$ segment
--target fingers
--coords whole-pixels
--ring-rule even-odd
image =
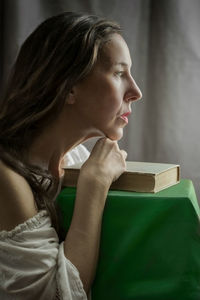
[[[124,165],[125,165],[125,161],[127,157],[127,153],[125,150],[121,150],[118,145],[117,141],[110,140],[109,138],[103,137],[105,138],[101,138],[98,140],[93,148],[92,153],[91,153],[93,157],[98,157],[100,160],[100,156],[103,159],[105,159],[113,155],[120,155],[123,162],[124,160]]]
[[[126,170],[126,163],[127,153],[125,150],[121,150],[118,145],[117,141],[113,141],[105,137],[98,140],[93,148],[89,158],[84,165],[84,170],[87,174],[97,174],[100,181],[105,183],[106,185],[110,185],[114,181]]]
[[[110,149],[114,146],[116,147],[115,143],[109,139],[105,137],[101,138],[97,141],[92,150],[91,154],[96,155],[100,155],[101,153],[101,157],[104,153],[106,156],[107,152],[110,152]]]
[[[96,143],[92,150],[93,154],[94,153],[101,151],[106,148],[109,152],[111,150],[108,150],[114,148],[116,152],[121,152],[122,155],[124,159],[124,161],[127,157],[127,152],[124,150],[120,150],[119,146],[117,142],[118,141],[114,141],[106,137],[102,137],[104,138],[100,138]]]
[[[125,161],[127,157],[127,152],[125,150],[121,150],[121,153],[124,159]]]

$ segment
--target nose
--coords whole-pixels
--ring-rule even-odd
[[[142,98],[142,94],[138,86],[135,81],[132,77],[131,75],[130,78],[130,79],[126,94],[125,93],[125,97],[124,100],[128,102],[132,101],[136,101],[141,99]]]

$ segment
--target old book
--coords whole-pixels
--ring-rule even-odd
[[[178,183],[180,180],[180,165],[161,163],[138,162],[132,161],[126,161],[127,169],[116,181],[112,183],[110,189],[119,190],[133,191],[140,192],[146,192],[155,193],[166,188]],[[76,186],[80,168],[82,164],[81,163],[66,168],[65,172],[65,176],[63,182],[63,186]]]

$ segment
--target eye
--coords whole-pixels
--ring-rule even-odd
[[[116,75],[120,77],[122,77],[124,75],[124,71],[118,71],[114,73],[116,74]]]

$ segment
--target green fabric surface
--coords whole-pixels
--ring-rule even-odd
[[[192,182],[189,180],[181,180],[180,183],[155,194],[118,191],[109,191],[105,207],[102,224],[101,242],[99,260],[96,276],[92,289],[92,300],[164,300],[200,300],[200,212]],[[69,227],[71,220],[76,190],[75,188],[64,188],[61,192],[57,199],[58,205],[63,218],[62,223],[65,233]]]

